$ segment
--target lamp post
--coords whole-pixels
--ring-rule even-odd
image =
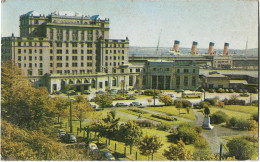
[[[71,101],[70,96],[68,93],[68,97],[70,101],[70,133],[74,132],[73,131],[72,120],[72,99]]]

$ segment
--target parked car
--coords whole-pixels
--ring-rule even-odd
[[[229,89],[225,89],[225,93],[229,93]]]
[[[142,106],[142,104],[138,102],[133,102],[129,105],[132,106],[134,106],[139,107],[137,106]]]
[[[76,95],[76,92],[74,90],[70,90],[66,93],[69,95]]]
[[[87,90],[86,90],[81,93],[88,95],[91,93]]]
[[[128,105],[124,103],[116,103],[115,107],[127,107]]]
[[[61,94],[61,91],[57,91],[53,93],[56,94],[58,95]]]
[[[135,100],[137,98],[133,96],[129,96],[128,95],[127,100]]]
[[[174,90],[177,92],[184,92],[184,90],[182,89],[178,89],[180,90]]]
[[[115,158],[109,151],[105,150],[100,152],[104,153],[103,154],[104,160],[113,161],[115,161]]]
[[[242,89],[243,93],[247,93],[248,91],[246,89]]]
[[[105,94],[105,92],[103,91],[97,91],[96,94]]]
[[[229,93],[234,93],[234,90],[233,89],[229,89]]]
[[[65,136],[66,132],[67,131],[59,129],[58,131],[59,135],[60,138],[61,136],[61,138]]]
[[[237,92],[239,93],[243,93],[243,90],[242,89],[238,89]]]
[[[65,134],[63,138],[62,138],[64,142],[69,143],[73,143],[77,142],[76,138],[73,134],[69,133],[68,133],[66,134]]]
[[[240,94],[241,97],[249,97],[249,95],[245,93],[244,94]]]
[[[215,89],[209,89],[208,91],[211,93],[215,93]]]
[[[88,149],[91,151],[97,150],[98,148],[96,144],[95,143],[91,143],[88,145]]]
[[[224,89],[220,88],[216,91],[219,93],[223,93],[224,91]]]
[[[171,97],[174,97],[174,95],[172,94],[167,94]]]

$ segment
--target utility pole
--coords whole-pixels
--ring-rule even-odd
[[[74,132],[73,131],[72,120],[72,102],[71,104],[72,101],[70,99],[70,133]]]
[[[154,90],[154,107],[155,105],[155,88]]]

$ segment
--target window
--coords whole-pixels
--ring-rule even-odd
[[[124,50],[122,50],[122,54],[124,54]]]
[[[43,75],[43,71],[41,70],[39,70],[38,73],[38,75]]]
[[[69,56],[66,56],[66,61],[68,61],[69,60]]]
[[[54,53],[53,52],[52,48],[51,50],[50,48],[50,54]]]
[[[62,56],[57,56],[56,59],[58,60],[62,60]]]
[[[169,71],[171,69],[167,68],[166,67],[166,71]]]
[[[106,54],[108,54],[108,50],[106,50]]]
[[[55,43],[57,44],[57,47],[62,47],[62,43],[60,42]]]
[[[72,43],[72,47],[77,47],[77,43]]]
[[[62,63],[57,63],[57,67],[62,67]]]
[[[92,66],[92,63],[87,63],[87,66]]]
[[[32,61],[32,56],[29,56],[29,61]]]
[[[193,75],[192,80],[192,86],[196,86],[196,79]],[[193,70],[195,70],[194,68]]]
[[[188,86],[188,76],[184,76],[184,86]]]
[[[179,86],[180,84],[180,76],[177,76],[176,79],[176,85]]]
[[[72,67],[77,67],[77,63],[73,62],[75,63],[72,63]]]
[[[140,68],[138,68],[137,67],[136,72],[140,72]]]
[[[116,56],[114,56],[114,60],[116,60]]]
[[[21,46],[21,42],[18,42],[18,46],[20,47]]]
[[[84,54],[84,50],[81,50],[81,54]]]
[[[72,56],[72,60],[77,60],[77,56]]]
[[[108,60],[108,56],[105,56],[105,60]]]
[[[24,49],[24,53],[26,53],[26,49]]]
[[[92,43],[87,43],[87,47],[92,47]]]
[[[177,69],[177,73],[180,73],[180,69]]]
[[[40,65],[41,69],[43,65],[41,62]]]
[[[189,69],[184,69],[184,73],[189,73]]]
[[[21,49],[18,49],[18,54],[21,54]]]
[[[87,56],[87,60],[92,60],[92,56]]]
[[[66,67],[69,67],[69,63],[66,63]]]
[[[81,60],[84,60],[84,56],[81,56]]]
[[[92,50],[87,50],[87,54],[92,54]]]
[[[53,60],[53,56],[50,56],[50,60],[52,61]]]
[[[53,43],[51,41],[50,43],[50,47],[53,47]]]
[[[21,61],[21,56],[18,56],[18,61]]]
[[[82,61],[81,63],[81,67],[84,67],[84,63]]]
[[[62,54],[62,50],[60,49],[58,49],[57,52],[57,54]]]
[[[132,73],[132,69],[130,69],[130,73]]]
[[[197,72],[196,71],[196,69],[193,69],[193,73]]]
[[[26,60],[26,56],[24,56],[24,60]]]
[[[53,63],[50,63],[50,67],[53,67]]]
[[[156,71],[156,68],[153,68],[153,71]]]
[[[66,54],[69,54],[69,50],[66,50]]]
[[[66,43],[66,47],[69,47],[69,43]]]
[[[115,49],[114,52],[115,55],[117,53]]]
[[[133,76],[129,76],[129,86],[133,86]]]
[[[32,63],[29,63],[29,67],[32,67]]]
[[[124,73],[124,69],[121,69],[121,73]]]
[[[75,48],[73,51],[72,49],[72,54],[77,54],[77,50]]]
[[[32,54],[32,49],[29,49],[29,54]]]
[[[37,50],[35,48],[35,53],[37,53]]]
[[[40,61],[42,61],[42,56],[40,56]]]
[[[40,54],[42,54],[42,49],[40,49]]]

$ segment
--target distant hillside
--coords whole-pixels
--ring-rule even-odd
[[[170,56],[170,52],[169,51],[173,48],[171,47],[162,47],[158,48],[158,53],[156,47],[130,47],[129,50],[129,56],[142,57],[152,56],[156,56],[156,52],[158,57],[163,56]],[[256,48],[252,49],[248,49],[247,51],[247,55],[250,56],[258,56],[258,49]],[[244,55],[245,51],[246,50],[233,49],[229,49],[229,53],[232,54],[232,53],[236,53],[236,55]],[[189,54],[191,50],[190,48],[180,48],[181,53],[185,54]],[[208,49],[199,48],[197,49],[199,54],[206,54],[208,53]],[[223,51],[223,49],[215,49],[216,53],[217,53],[221,54]]]

